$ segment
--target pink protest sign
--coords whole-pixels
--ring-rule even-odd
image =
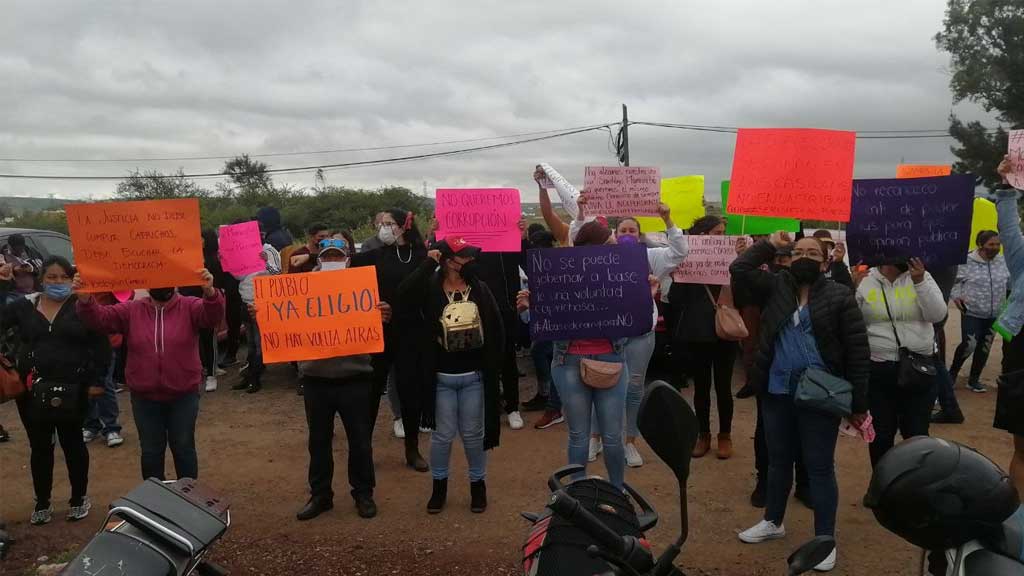
[[[219,231],[219,255],[222,268],[227,272],[238,275],[246,275],[265,270],[266,262],[261,259],[262,245],[258,224],[255,220],[239,224],[220,226]]]
[[[585,211],[586,215],[601,216],[657,216],[659,204],[661,200],[661,184],[660,169],[655,167],[612,167],[588,166],[585,170],[585,182],[584,187],[587,200]]]
[[[688,250],[686,259],[673,271],[672,276],[673,281],[679,283],[726,285],[730,283],[729,267],[737,256],[736,251],[737,236],[712,235],[702,236],[687,236]]]
[[[518,189],[508,188],[488,188],[486,189],[437,189],[435,213],[438,223],[437,239],[441,239],[450,236],[462,237],[471,244],[487,252],[519,252],[521,248],[521,233],[517,225],[521,217],[520,194]]]
[[[1008,182],[1014,187],[1018,189],[1024,189],[1024,130],[1010,130],[1008,154],[1011,164],[1011,171],[1008,177]]]

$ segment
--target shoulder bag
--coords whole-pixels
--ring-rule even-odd
[[[718,300],[716,301],[708,285],[703,285],[715,309],[715,324],[716,334],[720,339],[728,341],[740,341],[749,337],[749,333],[739,311],[734,308],[732,304],[731,290],[729,286],[723,286]]]
[[[850,416],[852,412],[852,399],[853,387],[851,383],[828,372],[817,368],[809,368],[804,371],[797,385],[794,397],[794,403],[798,406],[842,417]]]
[[[23,395],[26,390],[25,385],[14,365],[5,355],[0,354],[0,404],[16,399]]]
[[[930,356],[914,352],[902,346],[890,307],[888,303],[884,285],[879,281],[880,288],[888,317],[893,329],[898,349],[898,365],[897,386],[911,392],[928,390],[932,385],[937,374],[936,360],[934,355]]]

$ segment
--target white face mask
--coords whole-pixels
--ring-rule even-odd
[[[346,269],[348,262],[346,261],[325,261],[320,263],[320,271],[330,271]]]
[[[381,225],[378,232],[378,239],[386,245],[393,245],[397,240],[396,236],[394,232],[394,227],[386,225]]]

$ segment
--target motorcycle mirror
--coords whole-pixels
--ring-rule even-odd
[[[827,536],[819,536],[802,545],[790,555],[787,561],[789,565],[789,575],[794,576],[808,572],[823,561],[831,554],[835,547],[835,541],[833,537]]]
[[[691,455],[697,438],[697,424],[695,414],[686,400],[673,388],[662,380],[652,382],[648,388],[639,410],[638,427],[644,439],[663,462],[671,468],[682,488],[686,483],[689,475]]]

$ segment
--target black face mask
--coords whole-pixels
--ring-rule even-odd
[[[480,270],[478,265],[474,259],[463,264],[459,272],[463,279],[468,282],[478,277]]]
[[[169,288],[152,288],[148,290],[150,296],[154,301],[162,303],[169,301],[174,294],[175,288],[171,287]]]
[[[815,260],[808,258],[799,258],[792,261],[789,270],[799,284],[812,284],[821,276],[821,263]]]

